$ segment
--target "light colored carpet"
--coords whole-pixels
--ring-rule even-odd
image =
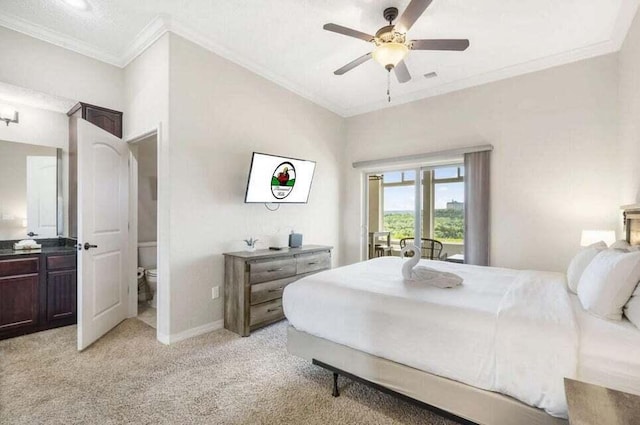
[[[249,338],[242,338],[223,329],[167,347],[155,341],[155,330],[136,319],[128,319],[84,352],[79,354],[75,348],[76,326],[65,327],[0,342],[0,424],[343,424],[422,424],[445,425],[454,423],[435,414],[341,377],[341,397],[331,397],[332,377],[330,373],[288,354],[285,348],[287,322],[281,322],[253,333]]]

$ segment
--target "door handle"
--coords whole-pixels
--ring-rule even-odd
[[[35,233],[31,231],[32,232],[27,233],[27,236],[32,237],[37,236],[39,235]]]
[[[96,248],[99,246],[90,244],[88,242],[84,244],[84,249],[87,250],[91,249],[92,248]]]

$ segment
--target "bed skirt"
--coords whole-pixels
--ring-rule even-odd
[[[309,361],[316,360],[344,371],[370,382],[479,424],[488,425],[519,425],[523,424],[542,425],[568,425],[568,421],[551,416],[542,410],[527,405],[507,396],[477,388],[444,378],[385,359],[299,331],[289,325],[287,347],[290,353]]]

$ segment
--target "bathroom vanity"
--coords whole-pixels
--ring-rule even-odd
[[[54,147],[4,141],[0,141],[0,339],[21,335],[47,329],[76,323],[76,288],[77,274],[75,241],[63,237],[65,224],[66,187],[63,172],[63,149]],[[34,239],[42,248],[35,250],[14,250],[14,243],[27,238]]]
[[[0,339],[7,338],[57,327],[75,324],[77,303],[76,298],[76,254],[75,241],[63,238],[37,240],[43,247],[38,250],[13,251],[13,241],[0,241]]]
[[[241,252],[225,253],[224,327],[242,336],[249,336],[251,331],[283,319],[282,296],[285,286],[306,276],[331,268],[331,246],[308,245],[300,248],[283,249],[278,251],[268,250],[260,250],[253,252]]]

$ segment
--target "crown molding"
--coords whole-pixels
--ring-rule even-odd
[[[133,41],[126,50],[119,61],[119,66],[123,68],[127,66],[169,30],[169,26],[170,18],[165,15],[158,15],[141,30],[135,37]]]
[[[74,38],[38,25],[4,12],[0,11],[0,25],[10,29],[123,69],[168,31],[196,44],[302,97],[345,118],[350,117],[468,88],[598,56],[619,51],[623,44],[637,11],[640,0],[625,0],[621,5],[616,22],[612,29],[612,35],[608,41],[514,65],[468,78],[447,83],[431,88],[419,90],[395,97],[391,105],[384,100],[362,104],[351,108],[345,108],[326,99],[318,93],[291,82],[281,76],[217,43],[209,37],[166,15],[158,15],[138,33],[127,49],[120,55],[116,55]]]
[[[119,56],[97,48],[90,44],[77,39],[28,21],[0,10],[0,25],[9,29],[66,49],[114,66],[121,67],[121,60]]]

